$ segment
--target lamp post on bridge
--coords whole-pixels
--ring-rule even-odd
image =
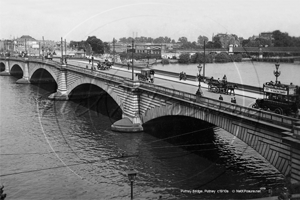
[[[42,55],[44,61],[45,55],[44,57],[45,45],[44,40],[44,36],[42,36],[43,43],[42,48]]]
[[[115,63],[115,38],[113,38],[113,63]]]
[[[135,170],[131,170],[127,172],[128,178],[131,184],[131,200],[133,199],[133,183],[135,180],[135,176],[136,178],[137,172]]]
[[[134,62],[133,58],[134,46],[134,39],[132,39],[132,80],[134,80]]]
[[[199,65],[197,66],[199,73],[197,76],[198,78],[199,83],[197,93],[195,94],[202,96],[203,94],[203,93],[201,89],[201,76],[202,66],[199,62]]]
[[[278,62],[275,64],[276,70],[277,71],[274,70],[273,72],[276,78],[275,84],[279,83],[278,82],[278,77],[279,77],[281,73],[282,72],[278,71],[280,64]]]
[[[205,42],[205,38],[204,41],[204,57],[203,70],[203,77],[205,80],[205,68],[206,58],[205,47],[206,43]],[[200,73],[199,72],[199,74],[200,74]]]
[[[147,56],[148,60],[147,67],[149,67],[149,61],[151,58],[151,49],[148,45],[147,50]]]

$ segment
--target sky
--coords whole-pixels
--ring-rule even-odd
[[[212,36],[221,33],[235,34],[246,39],[254,35],[264,32],[279,30],[282,32],[286,32],[291,36],[300,37],[300,0],[0,0],[0,39],[11,39],[19,37],[23,35],[29,35],[38,40],[42,39],[60,41],[61,37],[69,42],[70,40],[77,41],[86,40],[88,36],[95,36],[103,41],[112,41],[114,38],[142,36],[156,38],[162,36],[166,36],[177,41],[181,37],[186,37],[190,41],[196,41],[199,35],[206,36],[211,40]]]

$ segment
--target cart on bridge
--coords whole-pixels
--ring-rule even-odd
[[[97,67],[98,70],[106,70],[110,69],[112,65],[108,65],[104,62],[105,63],[98,62]]]
[[[227,93],[227,84],[226,82],[213,79],[210,79],[208,82],[208,91],[214,92],[217,93],[225,93],[223,94]]]
[[[136,73],[136,76],[138,76],[138,80],[147,82],[154,83],[154,77],[155,71],[153,69],[145,68],[143,69],[141,69],[141,73]]]

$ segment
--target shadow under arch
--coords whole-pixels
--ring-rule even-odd
[[[73,90],[80,85],[87,84],[96,86],[110,95],[113,100],[115,101],[122,111],[123,113],[123,102],[116,92],[108,85],[104,82],[96,79],[93,79],[89,77],[83,77],[79,79],[78,79],[73,83],[72,84],[67,86],[68,90],[68,94],[69,98],[71,94],[72,97],[72,93],[74,96],[74,92]],[[89,92],[89,90],[86,91]]]
[[[58,85],[55,79],[51,73],[48,70],[44,68],[39,68],[35,70],[31,73],[31,75],[30,80],[31,84],[38,86],[38,87],[50,92],[51,93],[56,91],[58,87]]]
[[[19,79],[23,77],[23,70],[21,66],[17,64],[15,64],[11,67],[10,71],[10,75],[15,77]]]
[[[29,76],[30,80],[42,82],[51,82],[55,81],[57,84],[58,79],[58,75],[59,71],[54,71],[52,70],[54,69],[47,65],[33,65],[33,68],[32,66],[30,71],[29,69]]]
[[[0,62],[0,72],[5,71],[5,64],[2,62]]]
[[[88,109],[81,113],[77,113],[77,115],[79,115],[83,114],[89,110],[91,110],[106,116],[113,120],[110,121],[115,121],[122,118],[122,109],[112,96],[103,89],[97,85],[90,83],[83,83],[79,85],[78,85],[69,92],[68,97],[69,95],[69,100],[74,102],[81,106],[83,106],[87,108]]]
[[[164,141],[181,148],[187,150],[191,153],[210,158],[210,160],[215,161],[218,157],[215,151],[211,151],[216,148],[214,144],[215,139],[214,132],[214,125],[199,119],[187,116],[179,115],[169,115],[167,116],[163,116],[150,120],[143,124],[144,132],[145,132],[157,138],[158,138],[157,142]]]

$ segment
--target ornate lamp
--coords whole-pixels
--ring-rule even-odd
[[[133,199],[133,183],[135,180],[136,175],[137,177],[137,172],[135,170],[131,170],[127,172],[128,178],[131,183],[131,199]]]
[[[134,39],[132,39],[132,81],[134,81],[134,62],[133,58],[134,48]]]
[[[147,47],[147,52],[148,56],[147,54],[148,61],[147,68],[149,65],[149,60],[151,57],[151,48],[149,47]],[[149,56],[149,54],[150,54],[150,55]]]
[[[281,73],[282,72],[278,71],[280,64],[278,62],[275,64],[276,70],[277,71],[273,70],[275,71],[273,72],[276,78],[275,84],[279,83],[278,82],[277,80]]]
[[[202,68],[203,68],[201,64],[200,63],[197,67],[199,72],[199,76],[198,78],[199,84],[199,88],[200,86],[200,81]]]
[[[197,67],[199,72],[198,79],[199,82],[197,94],[200,94],[201,97],[203,93],[201,90],[201,81],[200,83],[201,77],[202,66],[200,63]]]

